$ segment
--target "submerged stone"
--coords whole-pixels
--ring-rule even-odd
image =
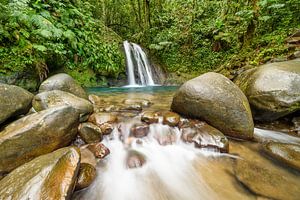
[[[73,147],[66,147],[68,148],[63,148],[48,154],[40,156],[16,169],[0,181],[0,199],[12,199],[32,199],[58,199],[62,200],[71,198],[79,167],[80,159],[79,149]]]
[[[75,139],[79,122],[79,116],[73,108],[68,106],[64,106],[50,109],[29,115],[18,120],[10,124],[0,132],[0,174],[6,173],[38,156],[51,152],[57,149],[68,145]]]
[[[31,103],[33,96],[34,95],[22,88],[17,86],[4,84],[0,83],[0,124],[7,120],[8,118],[27,113],[31,107]]]
[[[143,166],[146,162],[146,160],[145,155],[144,155],[141,153],[135,150],[129,150],[127,154],[126,163],[127,167],[130,168],[138,168]]]
[[[210,72],[188,81],[180,87],[179,91],[175,95],[171,106],[172,110],[188,117],[203,119],[226,135],[243,139],[252,139],[254,127],[250,107],[247,98],[239,88],[232,82],[224,76],[220,74]]]
[[[131,135],[135,137],[140,138],[147,136],[150,130],[149,125],[145,123],[141,123],[139,124],[135,124],[131,127],[130,132]]]

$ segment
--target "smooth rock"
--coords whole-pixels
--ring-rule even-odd
[[[270,142],[266,144],[265,144],[263,149],[268,155],[275,159],[280,161],[289,166],[295,169],[300,170],[300,145],[283,143],[274,142]]]
[[[113,125],[109,123],[101,123],[103,124],[99,125],[101,131],[103,135],[108,135],[112,133],[113,129]]]
[[[257,68],[246,71],[239,76],[235,79],[235,83],[239,86],[246,95],[249,100],[254,118],[255,120],[262,121],[272,121],[289,114],[294,112],[300,109],[300,60],[291,60],[293,61],[280,62],[263,65]]]
[[[251,191],[256,194],[274,199],[294,200],[298,200],[300,195],[300,188],[298,184],[292,180],[290,180],[277,171],[269,169],[259,165],[258,163],[246,161],[239,159],[235,163],[234,168],[235,178],[239,181]]]
[[[178,125],[180,121],[180,117],[177,113],[171,112],[167,112],[163,114],[163,124],[171,126],[173,126],[173,127]]]
[[[159,122],[159,113],[157,112],[149,111],[145,111],[141,116],[141,121],[148,123],[148,124],[157,123]]]
[[[0,174],[8,173],[15,168],[31,160],[36,157],[53,151],[57,149],[68,145],[75,139],[79,122],[79,115],[74,108],[67,106],[53,108],[29,115],[14,122],[5,127],[3,131],[0,132]]]
[[[210,148],[215,149],[223,153],[227,153],[229,150],[229,142],[227,138],[218,130],[204,122],[199,122],[193,127],[188,127],[182,128],[182,135],[181,137],[183,141],[190,143],[194,143],[196,148]]]
[[[109,113],[94,113],[89,117],[88,121],[95,124],[96,125],[100,127],[102,124],[106,123],[110,123],[110,124],[118,122],[118,118],[117,115]]]
[[[139,124],[135,124],[131,127],[130,132],[131,135],[137,138],[141,138],[147,136],[150,130],[149,125],[145,123],[137,123]]]
[[[59,199],[61,200],[70,199],[74,188],[77,175],[79,169],[80,157],[79,150],[75,147],[66,147],[68,148],[63,148],[51,153],[38,157],[14,170],[0,181],[0,199],[7,200],[12,200],[27,199],[34,200]]]
[[[94,180],[96,176],[96,170],[94,166],[87,163],[81,163],[80,166],[77,180],[75,190],[80,190],[86,188],[91,185],[91,184]]]
[[[247,98],[243,93],[236,85],[223,75],[212,72],[209,72],[191,80],[190,80],[183,84],[175,95],[171,106],[172,110],[188,117],[203,119],[226,135],[243,139],[252,139],[254,127],[250,107]]]
[[[83,146],[80,147],[81,159],[81,163],[87,163],[95,167],[96,167],[97,163],[97,160],[93,152],[90,151],[87,147],[87,145]]]
[[[86,93],[82,87],[77,83],[75,81],[72,77],[67,74],[63,73],[59,73],[50,77],[47,79],[40,85],[39,90],[40,94],[42,92],[54,90],[59,90],[71,93],[81,98],[88,99],[88,97]]]
[[[110,154],[110,151],[104,144],[100,143],[92,143],[94,144],[89,144],[82,147],[82,149],[87,149],[91,152],[92,152],[95,157],[101,159],[105,158],[106,156]]]
[[[89,143],[96,143],[102,141],[103,138],[101,129],[97,126],[89,122],[85,123],[83,123],[79,125],[79,129],[78,127],[80,137],[82,138],[84,142]]]
[[[143,166],[146,162],[146,160],[145,155],[144,155],[141,153],[135,150],[129,150],[127,154],[126,162],[126,166],[129,168],[138,168]]]
[[[31,103],[33,96],[34,95],[18,86],[10,85],[0,83],[0,124],[7,120],[8,118],[27,113],[31,107]]]
[[[33,108],[37,111],[39,111],[54,107],[65,105],[71,106],[77,110],[77,111],[80,115],[80,121],[84,121],[84,118],[86,121],[88,115],[93,112],[93,107],[91,103],[87,100],[76,96],[70,93],[58,90],[51,90],[53,91],[48,91],[40,93],[35,96],[32,101]]]

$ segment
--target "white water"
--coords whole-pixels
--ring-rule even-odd
[[[153,75],[151,70],[151,66],[146,54],[139,45],[125,41],[123,42],[126,58],[126,62],[128,78],[128,84],[130,84],[126,87],[147,86],[154,86],[155,84],[153,79]],[[135,71],[139,72],[136,76]],[[135,79],[138,78],[137,80]]]
[[[291,136],[287,134],[276,131],[260,129],[259,128],[255,128],[254,131],[254,138],[255,138],[260,141],[263,142],[269,141],[282,142],[297,144],[300,144],[300,139],[297,137]]]

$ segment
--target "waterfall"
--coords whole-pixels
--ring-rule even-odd
[[[123,41],[125,42],[123,43],[126,57],[126,61],[128,78],[128,86],[151,86],[155,85],[151,69],[151,66],[146,54],[140,46],[134,43],[131,43],[127,41]]]

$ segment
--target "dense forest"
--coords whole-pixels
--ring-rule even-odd
[[[192,0],[85,0],[0,0],[0,81],[20,85],[34,91],[41,81],[52,73],[63,71],[67,72],[85,86],[103,86],[108,85],[110,80],[126,79],[125,61],[122,44],[125,39],[139,44],[146,49],[154,62],[165,70],[169,76],[166,82],[175,83],[200,74],[207,71],[217,70],[228,76],[234,76],[234,70],[244,67],[249,68],[276,59],[286,59],[295,51],[295,47],[286,45],[286,39],[297,31],[300,27],[300,2],[296,0]]]

